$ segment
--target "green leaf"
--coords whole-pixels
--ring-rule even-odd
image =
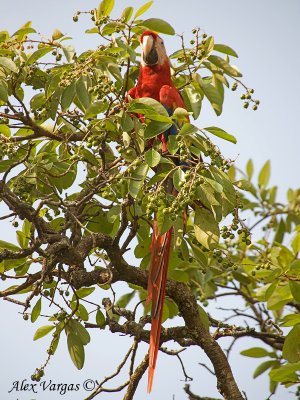
[[[101,101],[97,101],[95,102],[90,104],[86,110],[84,117],[86,119],[93,118],[97,116],[99,114],[104,111],[106,107],[105,107]]]
[[[32,310],[31,315],[31,322],[34,323],[36,321],[40,314],[41,310],[41,298],[40,298],[35,305]]]
[[[3,80],[1,78],[0,83],[0,100],[6,103],[8,99],[8,88],[7,83]]]
[[[61,98],[61,105],[63,110],[67,110],[72,103],[75,96],[76,92],[75,82],[73,81],[72,83],[63,90]]]
[[[94,292],[95,288],[96,287],[87,287],[85,288],[81,288],[76,291],[76,294],[78,298],[84,298],[88,296],[92,293]],[[74,297],[73,295],[73,300],[76,299],[75,295]]]
[[[52,40],[58,40],[64,36],[64,35],[60,30],[56,28],[53,32],[52,35]]]
[[[32,109],[36,109],[44,105],[46,100],[45,99],[45,94],[43,93],[38,93],[32,97],[30,101],[30,108]]]
[[[279,325],[285,327],[289,327],[293,326],[297,324],[300,324],[300,314],[291,314],[284,316],[282,320],[284,321]]]
[[[158,135],[159,134],[164,132],[169,129],[172,125],[172,123],[163,122],[155,121],[151,121],[146,127],[144,134],[145,139],[149,139]]]
[[[208,210],[201,208],[197,207],[195,213],[195,219],[194,224],[195,235],[198,242],[208,249],[212,249],[218,244],[219,240],[219,229],[218,224],[214,218],[212,213]]]
[[[294,372],[300,371],[300,362],[296,362],[298,363],[288,364],[284,365],[279,367],[280,368],[272,369],[269,373],[269,375],[272,380],[276,382],[292,382],[297,380],[297,374]]]
[[[0,125],[0,134],[6,136],[6,137],[10,137],[11,136],[11,132],[10,128],[6,125]]]
[[[214,55],[210,55],[208,58],[209,61],[216,66],[221,69],[227,74],[230,76],[235,77],[242,77],[242,75],[236,68],[232,66],[224,59],[220,57]]]
[[[291,245],[293,250],[295,254],[296,255],[300,250],[300,231],[293,239]]]
[[[300,274],[300,259],[298,259],[296,260],[291,263],[290,270],[291,273]]]
[[[249,179],[250,181],[252,177],[254,172],[254,168],[252,159],[249,159],[246,166],[246,171]]]
[[[83,345],[87,345],[90,341],[90,335],[86,328],[77,320],[73,319],[71,321],[72,331],[77,334]]]
[[[11,59],[4,57],[0,57],[0,66],[3,67],[8,70],[12,72],[17,73],[18,71],[18,69],[16,65]]]
[[[270,177],[270,160],[268,160],[264,165],[261,170],[258,177],[258,183],[260,187],[266,187],[269,181]]]
[[[67,337],[67,341],[69,353],[72,360],[77,369],[82,369],[84,365],[85,356],[84,347],[80,339],[76,334],[70,333]]]
[[[222,129],[217,127],[212,126],[212,127],[203,128],[205,129],[205,130],[214,135],[223,139],[231,142],[235,144],[237,143],[236,138],[232,135],[228,133]]]
[[[147,164],[143,163],[136,168],[131,176],[130,182],[129,185],[129,191],[133,198],[136,198],[138,194],[139,190],[140,190],[147,175],[148,170],[149,168]]]
[[[161,19],[154,18],[150,18],[139,23],[138,25],[146,28],[152,31],[153,31],[169,35],[175,35],[175,31],[173,27],[167,22]]]
[[[253,378],[255,379],[256,378],[266,371],[268,369],[272,367],[277,361],[271,360],[263,362],[259,365],[258,366],[255,370],[253,374]]]
[[[118,307],[123,308],[127,307],[127,306],[132,299],[133,299],[135,295],[135,291],[133,291],[128,293],[127,293],[121,296],[118,300],[116,304]]]
[[[188,111],[193,113],[193,119],[197,119],[200,114],[203,96],[202,94],[199,90],[198,91],[194,85],[189,85],[184,88],[184,89],[182,93],[183,98]]]
[[[132,119],[128,113],[124,111],[122,115],[120,123],[122,128],[124,132],[131,132],[134,128],[134,124]],[[131,139],[129,135],[129,141],[130,143],[130,139]],[[127,144],[129,145],[129,143]],[[126,147],[128,147],[127,145]]]
[[[134,20],[135,19],[142,15],[143,14],[152,6],[153,2],[154,1],[150,1],[146,3],[137,10],[134,16]]]
[[[47,54],[54,49],[51,47],[44,47],[37,50],[33,53],[31,55],[27,61],[27,64],[30,65],[34,63],[39,59],[46,55]]]
[[[226,45],[222,44],[214,44],[214,50],[220,52],[234,57],[238,57],[238,54],[230,47]]]
[[[153,168],[154,167],[158,165],[160,161],[161,157],[161,156],[157,151],[153,149],[149,149],[145,154],[145,160],[148,165]]]
[[[292,363],[296,363],[296,362],[300,361],[300,323],[299,325],[295,325],[286,337],[284,343],[282,353],[283,358]]]
[[[114,7],[114,0],[102,0],[98,7],[97,12],[97,19],[99,19],[103,16],[109,16]]]
[[[179,193],[180,189],[180,183],[181,183],[185,181],[185,174],[181,168],[177,168],[173,176],[173,183],[175,188]]]
[[[121,15],[121,20],[125,20],[123,21],[128,22],[130,19],[133,13],[133,7],[129,6],[131,7],[126,7],[123,11]]]
[[[198,74],[197,76],[197,80],[204,94],[211,104],[217,116],[218,115],[219,116],[222,112],[223,97],[216,88],[216,87],[209,83],[205,83]]]
[[[142,114],[148,116],[156,113],[160,115],[168,117],[169,115],[167,111],[163,105],[161,103],[154,99],[146,97],[143,97],[132,101],[130,104],[128,111],[131,112]]]
[[[242,180],[235,181],[234,184],[237,187],[242,190],[248,191],[254,195],[255,195],[256,191],[255,187],[252,184],[249,180],[241,179]]]
[[[295,300],[299,303],[300,303],[300,283],[299,283],[295,281],[290,280],[289,283],[290,289],[293,296]]]
[[[189,123],[185,123],[178,133],[180,135],[190,135],[198,132],[199,129],[195,126],[194,125]]]
[[[167,143],[167,147],[170,154],[172,155],[176,154],[179,149],[179,143],[176,139],[176,135],[169,135]]]
[[[101,328],[104,328],[105,326],[106,321],[105,318],[104,314],[102,313],[100,309],[98,309],[96,313],[96,321],[97,325]]]
[[[265,357],[270,355],[270,354],[266,349],[258,347],[254,347],[240,352],[240,354],[248,357],[259,358]]]
[[[22,28],[18,30],[12,35],[13,37],[18,36],[18,40],[23,39],[23,37],[30,33],[36,33],[36,30],[33,28],[29,27],[26,27]]]
[[[90,103],[90,98],[87,87],[87,80],[85,76],[82,76],[77,80],[76,85],[76,93],[79,100],[81,104],[85,110],[87,109]]]
[[[39,339],[45,336],[55,328],[55,326],[51,325],[45,325],[47,326],[43,326],[39,328],[38,328],[34,335],[33,339],[34,341]]]
[[[14,251],[20,251],[20,247],[17,246],[11,243],[1,240],[0,241],[0,249],[6,249]]]
[[[267,302],[267,307],[271,310],[278,310],[282,309],[283,306],[291,300],[292,300],[292,296],[289,285],[286,283],[287,284],[278,285],[272,294],[269,298]]]
[[[23,249],[27,248],[29,241],[29,236],[24,233],[25,232],[20,231],[16,231],[17,239],[18,243]]]

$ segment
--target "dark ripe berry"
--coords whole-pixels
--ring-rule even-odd
[[[39,377],[43,377],[44,375],[44,370],[40,369],[38,372]]]
[[[236,82],[234,82],[232,86],[231,90],[234,91],[236,90],[238,86]]]
[[[48,297],[50,294],[49,290],[45,289],[47,290],[43,290],[45,291],[43,292],[44,296]]]
[[[258,108],[256,104],[255,105],[254,104],[252,108],[254,111],[257,110],[257,108]]]
[[[205,33],[203,33],[202,37],[205,39],[207,36],[207,34]]]
[[[74,16],[73,17],[73,21],[76,22],[78,21],[78,16],[76,15]]]
[[[18,227],[19,225],[19,224],[17,221],[13,221],[12,225],[14,226],[12,227]]]
[[[29,318],[28,314],[24,314],[23,316],[23,320],[27,321]]]
[[[194,28],[192,31],[193,34],[196,34],[197,33],[197,29]]]
[[[244,100],[246,98],[245,94],[243,94],[240,96],[241,100]]]
[[[248,102],[244,102],[243,106],[246,110],[249,106],[249,103]]]

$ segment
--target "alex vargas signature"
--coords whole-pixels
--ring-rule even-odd
[[[39,390],[46,391],[59,392],[59,394],[63,395],[68,392],[79,391],[80,387],[80,384],[76,384],[70,383],[71,384],[61,383],[55,383],[51,380],[47,381],[42,381],[38,383],[28,383],[27,379],[23,379],[22,381],[14,381],[10,390],[8,390],[8,393],[17,392],[29,392],[37,394]]]

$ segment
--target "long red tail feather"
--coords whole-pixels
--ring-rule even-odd
[[[148,293],[147,302],[152,300],[151,315],[152,319],[150,336],[149,359],[148,382],[148,393],[150,393],[152,388],[154,373],[160,342],[160,338],[162,317],[165,294],[165,290],[168,270],[169,257],[172,237],[172,228],[167,232],[161,235],[159,233],[157,221],[155,219],[153,223],[153,227],[151,249],[151,256],[148,283]]]

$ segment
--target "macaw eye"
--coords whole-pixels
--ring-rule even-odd
[[[161,41],[161,45],[165,44],[163,43],[165,42]]]

